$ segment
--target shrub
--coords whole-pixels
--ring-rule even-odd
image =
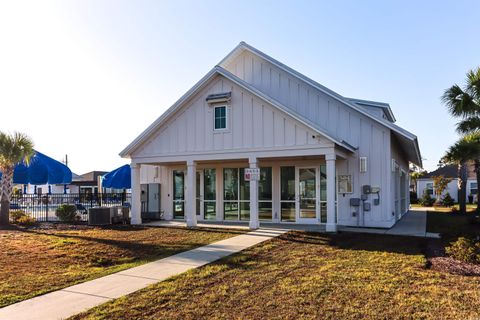
[[[20,218],[28,215],[22,210],[11,210],[9,214],[10,219],[12,223],[17,223]]]
[[[60,204],[56,210],[55,215],[62,221],[74,221],[76,216],[76,207],[75,205],[67,204]]]
[[[19,225],[29,226],[34,225],[36,222],[35,218],[34,218],[30,216],[26,215],[19,218],[16,223],[21,224]]]
[[[441,200],[441,204],[446,207],[452,207],[454,204],[454,200],[450,195],[448,192],[442,198]]]
[[[412,191],[410,191],[410,203],[413,204],[417,204],[418,202],[418,197],[416,192]]]
[[[480,263],[480,242],[476,242],[472,240],[462,237],[460,237],[454,242],[449,246],[445,248],[447,254],[453,258],[462,261],[470,263]]]
[[[423,206],[427,207],[431,207],[435,202],[436,199],[431,197],[429,193],[426,190],[423,194],[422,198],[419,201],[419,203]]]

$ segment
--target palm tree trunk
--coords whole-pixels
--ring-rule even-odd
[[[480,200],[478,189],[478,187],[480,184],[480,159],[476,159],[474,162],[475,166],[476,177],[477,181],[477,204],[476,213],[477,215],[480,214],[480,204],[479,200]]]
[[[0,182],[0,226],[4,226],[9,224],[10,201],[13,189],[13,175],[14,167],[10,168],[4,168],[2,178]]]
[[[459,163],[458,166],[458,198],[460,209],[460,213],[466,213],[466,195],[467,173],[467,168],[466,163]]]

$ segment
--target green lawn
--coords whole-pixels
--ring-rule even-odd
[[[427,240],[420,238],[341,233],[334,235],[300,232],[291,232],[217,262],[175,277],[127,296],[102,305],[71,319],[286,319],[472,319],[480,317],[480,278],[441,273],[427,268],[424,253]]]
[[[54,229],[42,230],[0,230],[0,307],[52,291],[119,271],[147,262],[243,233],[242,231],[230,231],[226,230],[169,228],[149,228],[129,226],[122,226],[107,228],[92,228],[83,226],[81,230],[58,230]]]
[[[472,224],[471,221],[474,215],[473,212],[465,214],[441,212],[435,212],[431,211],[427,213],[427,232],[440,233],[444,241],[447,242],[455,240],[461,236],[473,237],[480,234],[480,224]]]

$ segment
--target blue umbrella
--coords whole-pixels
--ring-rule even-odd
[[[102,186],[105,188],[126,189],[131,189],[131,170],[130,165],[126,164],[126,165],[120,167],[110,172],[103,176]]]
[[[48,184],[67,184],[71,183],[72,177],[72,173],[70,169],[62,163],[47,156],[37,151],[33,155],[28,166],[23,162],[17,165],[14,170],[13,183],[18,184],[28,184],[37,185]],[[1,171],[0,176],[1,178]]]

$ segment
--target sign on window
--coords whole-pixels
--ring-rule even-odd
[[[244,175],[244,179],[245,181],[258,180],[256,181],[260,180],[260,169],[258,168],[245,168]]]
[[[352,193],[353,191],[352,175],[338,175],[337,178],[337,185],[338,193],[343,194],[348,193]]]

